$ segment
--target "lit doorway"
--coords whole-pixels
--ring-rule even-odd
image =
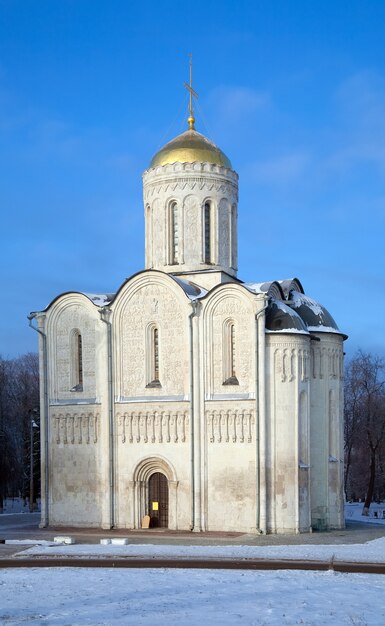
[[[163,473],[157,472],[150,476],[148,485],[149,503],[149,512],[151,519],[151,526],[153,527],[168,528],[168,512],[169,504],[168,481],[166,477]]]

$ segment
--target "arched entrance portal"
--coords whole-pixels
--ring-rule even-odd
[[[149,479],[148,489],[149,499],[149,503],[148,508],[151,519],[151,526],[155,527],[168,528],[168,504],[169,500],[168,487],[168,481],[165,475],[159,472],[156,472],[151,475]]]
[[[134,470],[131,483],[133,503],[132,515],[132,528],[141,528],[142,519],[145,515],[149,515],[153,520],[153,524],[159,527],[168,528],[172,530],[178,530],[178,482],[175,470],[169,461],[159,456],[155,457],[148,457],[141,460]]]

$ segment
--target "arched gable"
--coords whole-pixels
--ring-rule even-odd
[[[241,285],[227,283],[216,287],[202,300],[203,308],[203,332],[205,367],[205,387],[210,398],[216,395],[240,393],[250,393],[255,387],[255,362],[256,328],[255,315],[259,307],[257,298]]]
[[[98,334],[103,332],[102,324],[97,306],[92,303],[91,299],[82,293],[72,292],[63,294],[54,300],[46,310],[45,329],[47,340],[49,371],[50,398],[77,401],[96,397],[96,379],[97,375],[96,346],[98,339]],[[79,366],[81,370],[81,382],[79,376]],[[77,342],[73,341],[75,336],[79,338]],[[73,374],[77,371],[78,375]]]
[[[185,394],[188,383],[188,316],[191,312],[190,301],[180,284],[163,272],[149,270],[136,275],[127,281],[122,287],[111,306],[112,313],[113,343],[115,378],[115,395],[122,400],[146,396]],[[157,358],[159,358],[159,380],[155,383],[150,374],[154,368],[154,355],[148,335],[148,328],[157,328]]]

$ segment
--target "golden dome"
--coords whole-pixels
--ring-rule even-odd
[[[232,169],[231,162],[221,150],[212,142],[192,128],[179,135],[168,143],[155,154],[151,161],[149,168],[171,164],[177,162],[185,163],[202,162],[206,162]]]

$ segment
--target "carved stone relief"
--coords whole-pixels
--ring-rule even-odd
[[[341,348],[324,347],[320,348],[316,347],[311,349],[311,363],[312,375],[314,379],[320,378],[321,379],[325,378],[326,367],[329,378],[342,380],[344,375],[343,369],[344,365],[343,356],[343,352]]]
[[[231,266],[230,241],[230,207],[229,203],[226,199],[222,198],[219,203],[218,212],[218,216],[219,232],[218,236],[219,242],[219,263],[225,266]]]
[[[187,441],[189,422],[189,413],[186,411],[129,411],[122,414],[117,413],[117,420],[119,437],[122,443],[183,443]]]
[[[148,184],[145,189],[144,198],[145,202],[149,202],[154,198],[169,194],[170,192],[191,191],[198,188],[200,192],[210,192],[221,193],[227,197],[232,203],[237,202],[238,198],[237,188],[234,184],[225,182],[223,180],[207,179],[202,177],[186,178],[181,177],[176,180],[171,180],[167,182],[161,182],[155,181]]]
[[[309,380],[310,364],[310,354],[309,350],[290,346],[288,347],[277,348],[274,353],[275,371],[277,378],[282,382],[291,382],[298,378],[301,382]]]
[[[147,327],[151,324],[156,324],[159,332],[159,372],[161,387],[155,393],[174,394],[183,394],[185,390],[185,373],[188,369],[188,356],[184,342],[187,331],[187,318],[183,317],[180,305],[174,293],[168,288],[162,284],[149,284],[141,287],[131,298],[122,314],[120,329],[121,362],[116,370],[122,373],[117,381],[117,395],[123,397],[141,396],[146,393],[152,394],[152,390],[146,391],[146,386],[150,381],[146,379],[146,358],[150,358],[147,353],[146,334]],[[169,346],[175,346],[172,351]]]
[[[94,412],[80,413],[75,412],[70,414],[54,413],[51,417],[51,422],[53,427],[54,441],[58,444],[84,444],[97,443],[98,439],[98,430],[99,414]]]
[[[253,440],[254,415],[252,410],[215,410],[213,411],[206,411],[206,418],[207,438],[210,443],[251,443]]]

